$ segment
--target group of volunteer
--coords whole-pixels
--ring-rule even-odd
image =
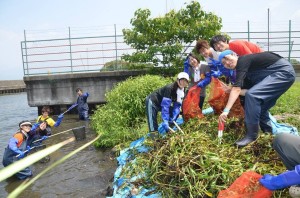
[[[157,121],[158,112],[161,111],[162,123],[162,127],[167,133],[171,129],[169,125],[177,119],[180,113],[180,109],[183,101],[186,87],[196,85],[201,88],[199,108],[202,109],[205,96],[205,88],[211,81],[212,77],[217,78],[221,76],[225,76],[231,86],[228,102],[219,117],[219,122],[226,122],[228,114],[236,100],[240,98],[244,108],[246,133],[242,139],[235,142],[235,145],[239,148],[245,147],[255,141],[258,137],[259,129],[265,133],[272,133],[272,126],[269,111],[276,103],[277,99],[291,87],[295,80],[295,72],[291,63],[276,53],[270,52],[265,52],[257,45],[248,41],[240,40],[229,41],[224,35],[216,35],[211,38],[210,42],[203,40],[198,40],[194,52],[204,57],[206,62],[199,61],[195,54],[190,53],[184,63],[184,71],[179,73],[176,81],[157,90],[150,94],[146,99],[146,111],[148,124],[150,132],[154,133],[160,131]],[[277,190],[292,186],[291,188],[299,190],[300,196],[300,187],[294,186],[300,184],[300,137],[287,133],[281,133],[274,138],[273,147],[279,155],[288,170],[276,176],[267,174],[260,179],[260,183],[270,190]]]
[[[9,143],[5,149],[2,162],[4,167],[5,167],[25,157],[29,153],[31,149],[37,147],[52,134],[52,127],[59,127],[64,117],[64,113],[59,115],[55,122],[50,116],[51,111],[49,106],[44,106],[41,111],[42,115],[38,116],[35,124],[33,124],[27,120],[21,121],[19,124],[19,130],[9,139]],[[84,94],[81,88],[76,88],[77,97],[78,95],[76,104],[79,116],[79,119],[87,121],[89,120],[87,99],[89,95],[88,91]],[[16,177],[21,180],[31,177],[32,173],[31,169],[28,167],[15,174]]]

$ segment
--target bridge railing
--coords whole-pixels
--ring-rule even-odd
[[[25,40],[21,42],[21,47],[23,64],[24,76],[48,74],[70,73],[89,72],[111,70],[109,71],[123,69],[121,58],[123,54],[131,54],[136,50],[125,44],[123,36],[124,35],[115,33],[109,36],[99,36],[77,37],[72,37],[70,27],[68,36],[64,35],[65,38],[41,40],[27,40],[25,35]],[[250,41],[256,43],[266,51],[272,51],[277,53],[286,58],[295,64],[300,62],[300,31],[292,31],[290,27],[287,31],[267,31],[257,32],[253,31],[235,32],[227,32],[232,40],[241,39]],[[181,55],[184,57],[195,47],[196,40],[185,47]],[[110,67],[105,67],[107,62],[113,62]]]
[[[23,62],[24,76],[30,75],[63,73],[84,72],[93,72],[101,70],[107,62],[120,60],[122,55],[125,53],[131,54],[133,50],[124,43],[122,35],[115,35],[111,36],[87,37],[75,38],[71,38],[43,40],[21,41],[22,58]],[[112,68],[113,70],[120,69],[119,67],[117,68]]]

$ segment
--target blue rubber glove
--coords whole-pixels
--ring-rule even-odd
[[[203,88],[204,86],[204,85],[203,81],[200,81],[197,85],[198,87]]]
[[[190,65],[189,60],[189,55],[184,62],[184,72],[188,73],[189,75],[189,69]]]
[[[222,74],[222,72],[218,71],[211,70],[211,76],[212,76],[216,78],[220,77]]]
[[[27,152],[30,152],[31,151],[31,147],[29,146],[26,147]]]
[[[167,133],[169,130],[169,125],[168,121],[164,121],[162,125],[162,126],[165,130]]]
[[[170,98],[163,97],[163,99],[161,103],[161,109],[162,107],[161,114],[163,121],[169,121],[170,113],[169,114],[171,104],[172,102]]]
[[[30,131],[34,131],[39,127],[41,123],[35,123],[32,127]]]
[[[210,62],[209,61],[209,66],[211,70],[219,70],[217,69],[220,62],[211,58],[209,58]]]
[[[181,104],[177,102],[176,101],[173,105],[172,118],[171,122],[172,121],[176,121],[177,118],[180,112],[180,110]]]
[[[205,74],[205,78],[198,83],[197,86],[202,88],[207,86],[211,81],[211,76],[210,72],[208,72]]]
[[[64,117],[63,113],[62,115],[61,113],[58,117],[57,121],[55,122],[54,126],[57,127],[59,126],[61,122]]]
[[[300,177],[299,173],[300,169],[300,165],[297,165],[293,171],[287,171],[278,175],[279,176],[274,176],[267,174],[265,175],[259,180],[261,184],[270,190],[276,190],[286,188],[290,186],[300,184]]]
[[[19,150],[18,150],[15,152],[19,154],[17,155],[18,157],[16,158],[20,159],[24,157],[25,155],[25,153],[23,151]]]
[[[45,140],[48,139],[48,136],[42,136],[41,140],[40,138],[40,143]]]

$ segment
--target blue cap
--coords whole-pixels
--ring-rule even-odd
[[[226,56],[234,53],[233,52],[232,50],[226,50],[222,52],[221,52],[219,56],[219,61],[222,62],[222,59]]]

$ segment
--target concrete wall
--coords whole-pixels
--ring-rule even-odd
[[[15,93],[24,92],[26,87],[26,86],[23,80],[1,80],[0,83],[0,94],[4,94]]]
[[[105,102],[105,93],[113,88],[118,82],[123,81],[129,77],[138,75],[145,74],[145,71],[113,71],[109,72],[80,73],[67,74],[34,76],[24,77],[24,81],[26,85],[28,102],[29,106],[34,107],[40,107],[45,105],[54,106],[60,106],[69,105],[75,103],[77,99],[76,88],[80,87],[85,92],[89,92],[88,104],[91,105],[100,104]]]

